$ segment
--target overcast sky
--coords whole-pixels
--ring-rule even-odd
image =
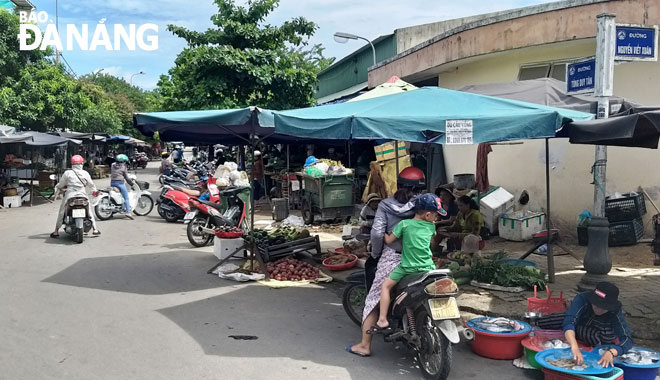
[[[155,51],[130,51],[123,47],[121,51],[85,51],[75,50],[62,53],[76,74],[81,75],[99,70],[130,80],[131,74],[143,71],[147,74],[133,76],[133,83],[146,89],[154,89],[160,75],[166,73],[185,44],[166,30],[167,24],[175,24],[202,31],[211,26],[210,16],[218,11],[212,0],[198,0],[194,2],[175,0],[59,0],[59,17],[60,29],[66,24],[75,24],[80,29],[82,24],[89,24],[90,38],[99,20],[105,19],[106,24],[140,24],[151,23],[159,25],[159,48]],[[398,28],[550,2],[546,0],[465,0],[461,1],[435,0],[281,0],[280,5],[271,15],[267,22],[276,25],[294,17],[302,16],[318,24],[319,28],[310,42],[322,44],[326,49],[326,55],[339,59],[362,46],[363,41],[350,41],[345,44],[336,43],[332,36],[336,31],[352,33],[371,39],[391,33]],[[48,12],[51,22],[55,21],[55,0],[32,0],[37,9]]]

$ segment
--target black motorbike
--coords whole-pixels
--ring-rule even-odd
[[[79,244],[83,242],[84,236],[92,227],[92,222],[88,210],[89,200],[84,197],[73,197],[67,201],[67,204],[64,219],[65,232],[74,238],[75,242]]]
[[[450,275],[450,270],[435,270],[424,273],[410,275],[401,280],[394,289],[392,295],[393,301],[388,314],[390,327],[386,329],[374,329],[369,333],[382,336],[387,343],[403,343],[416,354],[422,372],[425,378],[431,380],[445,380],[449,375],[452,359],[452,343],[456,344],[460,340],[455,322],[460,316],[455,296],[459,290]],[[362,311],[367,292],[365,272],[358,272],[346,278],[348,284],[343,293],[342,301],[344,308],[351,320],[360,326],[362,318]]]

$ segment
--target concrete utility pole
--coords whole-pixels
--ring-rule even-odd
[[[613,95],[614,60],[615,50],[615,36],[616,32],[615,15],[611,14],[602,14],[597,16],[597,39],[596,54],[595,95],[598,99],[598,111],[597,118],[609,118],[609,97]],[[606,178],[607,146],[598,145],[595,149],[594,178],[594,216],[599,217],[605,217]]]
[[[598,283],[607,279],[607,275],[612,268],[612,260],[609,254],[609,223],[605,215],[606,177],[607,147],[598,145],[595,149],[595,162],[593,167],[594,175],[594,214],[588,228],[588,236],[589,240],[587,252],[584,259],[584,267],[587,273],[583,276],[578,286],[580,291],[593,290]],[[616,27],[614,14],[602,14],[597,16],[596,56],[595,61],[596,68],[595,75],[595,94],[598,99],[598,118],[607,118],[609,114],[609,97],[613,95],[613,83]]]

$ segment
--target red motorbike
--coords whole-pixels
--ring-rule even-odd
[[[220,197],[219,190],[215,183],[215,179],[211,177],[205,181],[201,181],[197,189],[190,189],[174,185],[164,185],[158,203],[158,213],[168,222],[175,222],[185,217],[191,210],[189,203],[190,199],[200,197],[203,193],[208,192],[208,200],[212,203],[220,203]]]
[[[222,204],[200,199],[190,198],[189,203],[191,211],[186,215],[184,221],[188,224],[187,229],[187,234],[189,242],[196,247],[202,247],[211,243],[215,234],[215,228],[223,226],[238,227],[246,229],[246,216],[247,212],[245,202],[238,196],[245,189],[239,188],[232,188],[220,192],[220,198],[224,200]]]

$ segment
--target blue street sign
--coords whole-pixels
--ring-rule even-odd
[[[595,84],[595,59],[590,59],[578,62],[567,64],[566,80],[568,93],[576,93],[593,92]]]
[[[657,27],[651,27],[633,26],[622,24],[617,24],[616,30],[615,60],[657,60]]]

